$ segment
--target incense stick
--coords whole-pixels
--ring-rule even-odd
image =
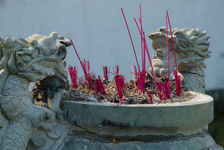
[[[115,106],[119,106],[125,99],[124,97],[120,102],[115,105]]]
[[[172,30],[169,17],[168,11],[166,11],[167,19],[169,23],[170,32],[171,36],[172,45],[174,56],[175,66],[175,70],[173,71],[175,76],[176,90],[176,95],[179,96],[181,95],[181,85],[180,76],[179,76],[177,71],[178,71],[176,60],[176,58],[174,46],[173,38],[172,34]]]
[[[177,69],[176,57],[175,52],[174,45],[172,33],[172,30],[169,17],[168,11],[166,11],[168,23],[169,23],[170,33],[171,37],[172,45],[174,55],[175,67],[177,71]]]
[[[169,44],[168,31],[167,20],[167,16],[165,16],[166,24],[166,32],[167,46],[167,52],[168,66],[168,81],[169,79],[169,75],[170,77],[169,70]]]
[[[121,7],[122,14],[127,28],[128,32],[131,42],[134,53],[137,65],[138,69],[138,70],[140,73],[140,69],[137,57],[136,53],[133,42],[130,32],[126,19],[125,15],[122,8]]]
[[[87,77],[87,73],[83,65],[81,60],[75,47],[72,40],[69,41],[71,42],[74,49],[79,60],[83,70],[84,73]]]
[[[145,44],[145,49],[149,60],[152,71],[152,72],[154,79],[155,85],[156,83],[157,90],[160,100],[163,100],[161,98],[161,94],[156,80],[156,76],[155,75],[153,66],[151,61],[151,57],[150,57],[148,48],[144,33],[143,31],[143,35],[142,35],[140,31],[140,35],[142,36],[143,36],[144,44]],[[136,20],[135,18],[135,20],[136,24],[138,28],[139,28],[138,24]],[[140,23],[141,27],[142,25],[140,21]],[[143,26],[142,29],[144,32],[143,28]]]
[[[131,66],[133,78],[134,83],[136,92],[137,94],[137,88],[135,80],[135,77],[132,64],[131,65]]]

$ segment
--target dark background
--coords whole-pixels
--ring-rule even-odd
[[[212,136],[216,142],[218,144],[224,147],[224,89],[219,89],[215,90],[210,90],[206,91],[206,93],[214,98],[214,118],[213,122],[209,124],[209,128],[208,130],[209,132]]]

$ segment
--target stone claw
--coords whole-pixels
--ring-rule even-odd
[[[65,90],[63,89],[56,94],[54,96],[52,100],[52,104],[50,108],[52,110],[55,112],[58,112],[56,111],[60,110],[60,103],[62,100],[67,98],[68,94],[69,93]]]

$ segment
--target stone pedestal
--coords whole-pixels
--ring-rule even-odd
[[[222,148],[216,144],[212,137],[207,132],[206,126],[213,120],[213,98],[207,95],[199,93],[193,93],[197,96],[191,100],[186,102],[167,104],[139,104],[127,105],[123,104],[117,107],[113,104],[68,101],[64,101],[62,105],[63,108],[66,113],[65,117],[72,125],[72,132],[64,146],[63,150],[84,150],[82,149],[90,150],[105,150],[147,150],[145,149],[156,150],[160,149],[163,150],[181,150],[185,149],[187,150],[214,149],[221,150]]]

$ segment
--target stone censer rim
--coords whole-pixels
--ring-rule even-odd
[[[121,104],[117,107],[176,107],[187,106],[198,105],[211,102],[213,101],[213,98],[210,96],[206,94],[196,92],[192,91],[189,92],[193,95],[195,95],[195,97],[188,101],[180,102],[169,103],[153,104]],[[117,103],[97,103],[93,102],[79,101],[65,100],[62,102],[67,103],[69,103],[89,105],[103,106],[106,107],[116,106]]]
[[[192,92],[198,96],[189,101],[179,103],[165,104],[136,104],[128,105],[122,104],[117,107],[113,104],[96,103],[71,101],[62,101],[62,108],[67,115],[65,117],[71,124],[88,129],[95,128],[99,129],[103,132],[107,130],[111,130],[115,133],[117,129],[130,129],[127,131],[133,130],[138,133],[138,129],[144,129],[143,133],[148,135],[150,134],[163,135],[182,134],[186,135],[198,133],[213,120],[214,111],[213,106],[213,98],[205,94]],[[116,135],[119,135],[120,130]]]

